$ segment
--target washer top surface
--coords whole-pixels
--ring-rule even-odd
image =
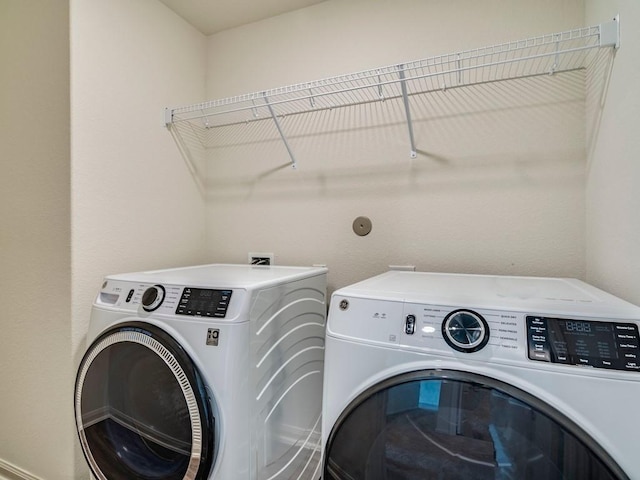
[[[553,278],[438,273],[394,271],[390,271],[338,290],[334,295],[351,296],[365,298],[416,303],[479,307],[518,311],[536,309],[571,313],[586,310],[593,314],[640,317],[640,308],[581,281],[569,278]]]
[[[250,265],[216,264],[130,273],[106,276],[107,280],[114,280],[182,285],[197,287],[228,288],[240,288],[249,289],[266,287],[276,285],[286,281],[291,281],[325,273],[327,268],[321,267],[258,266]]]

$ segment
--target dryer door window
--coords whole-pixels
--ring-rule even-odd
[[[458,480],[541,480],[619,480],[628,478],[606,452],[578,426],[556,410],[526,392],[490,378],[464,372],[428,370],[395,377],[366,391],[345,410],[331,431],[325,452],[324,480],[412,480],[435,479]]]
[[[214,455],[214,420],[202,377],[186,353],[175,340],[163,331],[148,324],[130,323],[108,331],[96,340],[88,350],[80,366],[76,382],[75,403],[76,422],[83,451],[94,475],[100,480],[133,479],[192,480],[208,478]]]

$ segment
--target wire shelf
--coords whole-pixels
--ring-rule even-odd
[[[340,108],[400,98],[404,104],[413,157],[415,152],[411,121],[410,96],[491,82],[541,75],[547,75],[587,68],[593,59],[596,50],[607,47],[615,48],[619,47],[619,23],[617,18],[607,23],[449,54],[298,84],[166,110],[166,123],[168,127],[188,124],[189,135],[205,148],[214,146],[216,135],[209,135],[208,131],[222,127],[260,122],[271,122],[284,143],[294,165],[296,160],[278,120],[286,116],[302,115],[323,110]]]

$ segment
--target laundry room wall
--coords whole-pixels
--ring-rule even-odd
[[[43,1],[1,0],[0,5],[0,217],[0,333],[0,478],[30,478],[26,472],[46,478],[73,479],[74,433],[70,391],[73,387],[70,314],[71,285],[70,272],[70,221],[69,38],[68,1]]]
[[[72,285],[73,289],[72,332],[74,368],[78,363],[83,352],[91,305],[105,274],[203,263],[205,250],[204,201],[189,170],[176,152],[176,146],[164,125],[164,107],[175,102],[192,102],[203,98],[205,87],[206,38],[157,0],[111,0],[107,2],[90,2],[76,0],[71,2],[72,172]],[[77,447],[75,457],[78,478],[88,477],[88,469]],[[69,411],[72,406],[72,389],[66,391],[65,402],[60,408]],[[42,478],[68,478],[56,473]]]
[[[208,256],[215,261],[247,262],[247,252],[274,252],[276,264],[327,264],[332,289],[386,270],[389,265],[414,265],[418,270],[585,277],[585,81],[583,73],[496,83],[437,92],[422,100],[412,99],[418,157],[410,160],[408,132],[395,102],[382,102],[351,109],[328,110],[313,116],[305,125],[296,117],[282,116],[281,123],[297,159],[297,169],[292,169],[281,141],[255,141],[244,125],[226,134],[207,155]],[[207,91],[209,100],[227,97],[575,28],[584,25],[583,1],[420,0],[331,0],[308,8],[209,36]],[[374,227],[368,236],[355,236],[351,224],[357,216],[369,216]]]
[[[204,96],[206,38],[156,0],[98,2],[30,1],[7,0],[0,3],[0,43],[3,135],[2,148],[0,256],[3,299],[1,356],[0,433],[0,478],[63,480],[90,478],[78,446],[73,417],[73,384],[78,361],[82,353],[91,304],[104,274],[202,262],[204,249],[204,203],[193,179],[174,151],[176,147],[163,124],[163,107],[174,101],[192,102]]]
[[[76,368],[83,349],[91,304],[104,274],[202,262],[204,255],[204,203],[192,177],[175,153],[175,145],[163,124],[163,107],[174,101],[192,102],[204,97],[206,39],[156,0],[89,2],[8,0],[0,2],[0,42],[3,140],[0,144],[2,162],[0,252],[3,307],[2,315],[0,421],[0,478],[62,480],[90,478],[79,448],[73,420],[73,386]]]
[[[605,98],[597,97],[592,100],[597,103],[589,107],[597,113],[589,159],[588,178],[586,192],[587,227],[586,232],[587,280],[640,306],[640,214],[640,194],[638,188],[640,184],[640,139],[637,126],[640,115],[640,91],[637,86],[640,75],[640,2],[625,0],[587,0],[586,5],[586,21],[593,21],[597,18],[610,18],[619,13],[621,21],[621,46],[615,57],[611,71],[608,90]]]

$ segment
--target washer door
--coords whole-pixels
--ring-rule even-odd
[[[75,409],[76,423],[83,451],[93,473],[100,480],[138,479],[153,480],[176,480],[207,479],[213,462],[214,452],[214,416],[201,374],[181,346],[163,330],[145,323],[133,322],[110,329],[93,342],[80,364],[75,386]]]
[[[608,454],[578,426],[556,410],[528,393],[491,378],[458,371],[428,370],[394,377],[366,391],[345,410],[332,429],[325,451],[324,480],[423,480],[428,479],[473,480],[541,480],[617,480],[629,479]]]

